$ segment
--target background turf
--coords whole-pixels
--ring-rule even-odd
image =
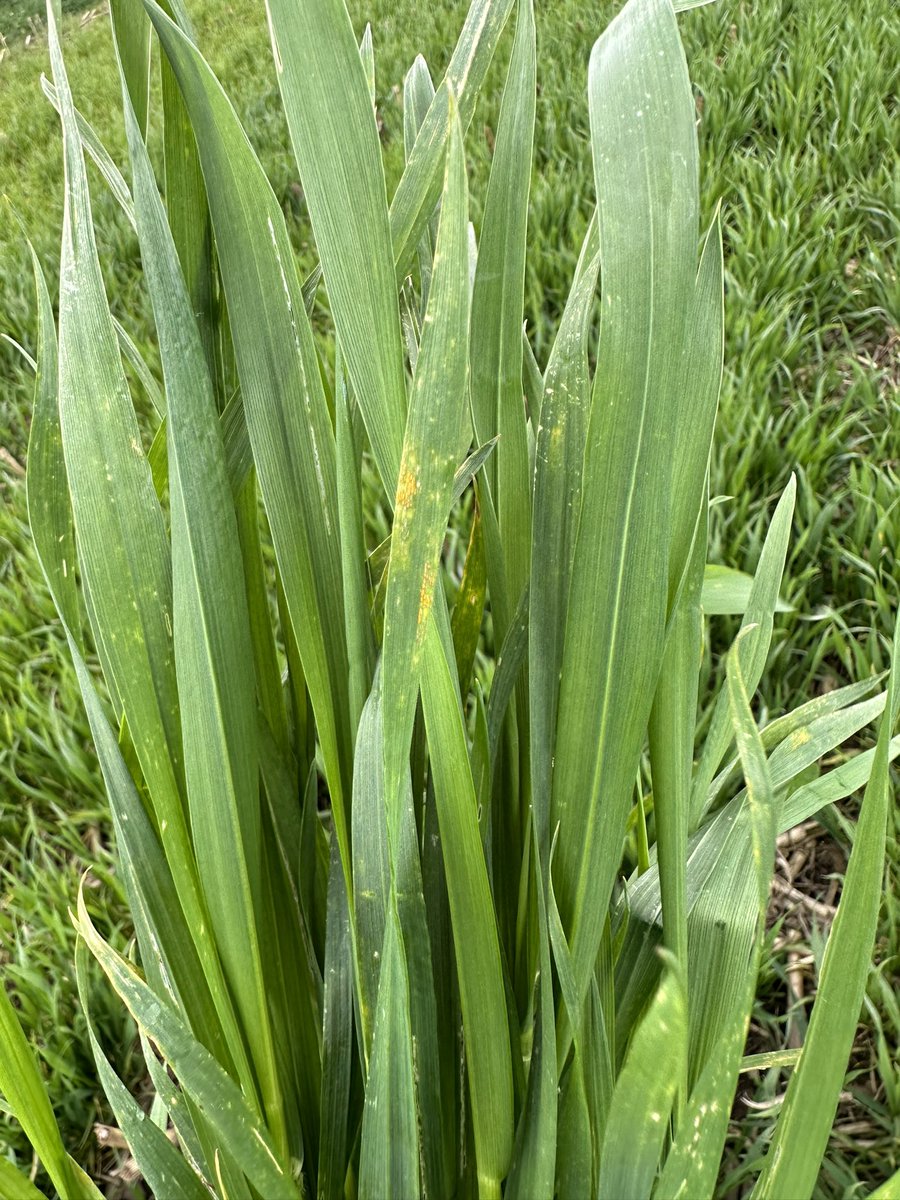
[[[900,16],[891,0],[724,0],[681,18],[696,93],[706,215],[723,201],[726,245],[726,369],[713,478],[712,558],[753,571],[773,499],[796,470],[798,506],[784,595],[795,611],[780,619],[760,702],[772,712],[881,667],[897,595],[900,293],[896,271],[900,192],[896,137]],[[81,871],[90,864],[98,885],[90,891],[95,919],[124,946],[129,931],[111,861],[102,793],[62,638],[30,547],[22,483],[31,388],[30,372],[16,350],[0,342],[0,960],[21,1005],[23,1019],[44,1057],[55,1104],[75,1155],[98,1171],[122,1168],[122,1154],[99,1143],[91,1126],[104,1119],[71,983],[72,939],[66,914]],[[585,92],[588,50],[616,5],[558,0],[538,4],[539,88],[526,305],[535,352],[544,363],[593,201]],[[56,274],[62,197],[59,125],[38,84],[48,62],[35,0],[0,0],[0,190],[10,202],[0,206],[0,331],[33,349],[32,289],[17,211],[49,274]],[[820,1197],[856,1197],[900,1166],[900,1010],[896,997],[900,956],[900,856],[897,817],[889,848],[878,957],[846,1095],[819,1184]],[[291,158],[268,49],[262,0],[191,0],[201,45],[226,84],[289,217],[298,255],[310,258],[302,191]],[[391,187],[403,161],[399,82],[417,51],[439,76],[464,15],[465,0],[351,0],[358,31],[369,18],[375,37],[379,110]],[[770,938],[753,1027],[754,1049],[780,1048],[801,1038],[828,915],[781,897],[773,906]],[[64,0],[67,61],[77,102],[121,163],[124,144],[107,26],[101,7]],[[94,192],[101,255],[113,309],[154,360],[135,242],[98,180]],[[737,1195],[765,1139],[785,1078],[772,1071],[743,1078],[722,1194]],[[838,847],[824,844],[814,829],[804,859],[785,851],[780,873],[832,904],[852,827],[853,804],[826,819]],[[504,45],[472,127],[468,149],[476,200],[489,158],[508,45]],[[126,1078],[141,1086],[132,1027],[100,989],[97,1004],[105,1039]],[[25,1142],[9,1122],[0,1123],[0,1154],[26,1155]],[[722,620],[714,629],[710,671],[730,628]],[[112,1194],[128,1192],[118,1175]]]

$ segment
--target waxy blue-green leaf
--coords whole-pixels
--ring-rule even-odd
[[[413,1197],[419,1194],[419,1162],[413,1066],[413,1052],[409,1013],[409,983],[398,914],[392,898],[388,908],[373,1037],[373,1050],[367,1085],[361,1140],[359,1179],[359,1200],[380,1200],[387,1196]]]
[[[537,428],[533,493],[533,535],[529,611],[529,697],[534,815],[541,854],[545,859],[549,852],[549,810],[559,686],[572,560],[580,501],[585,442],[590,406],[590,380],[587,347],[589,321],[595,297],[599,264],[596,215],[588,228],[572,287],[544,376],[540,423]]]
[[[218,1019],[180,906],[172,903],[173,881],[157,835],[126,766],[97,695],[70,622],[77,608],[71,528],[72,515],[59,430],[57,403],[56,340],[44,279],[35,259],[39,306],[39,359],[26,486],[34,544],[52,596],[62,618],[110,802],[123,878],[148,971],[182,999],[194,1027],[212,1051],[230,1062],[223,1040],[223,1029],[236,1029],[228,1006]],[[141,865],[140,876],[134,868],[138,861]]]
[[[151,58],[151,27],[146,15],[139,5],[129,0],[110,0],[110,15],[120,47],[121,63],[123,74],[141,137],[146,139],[149,119]]]
[[[900,705],[900,622],[895,629],[887,703],[880,724],[876,748],[837,911],[825,949],[817,991],[800,1059],[791,1077],[768,1154],[753,1194],[759,1200],[791,1195],[811,1196],[829,1138],[865,992],[882,893],[886,831],[891,798],[891,783],[888,770],[889,748]]]
[[[487,469],[497,510],[507,586],[514,597],[519,595],[529,576],[531,540],[529,461],[523,393],[523,359],[522,336],[528,204],[532,163],[536,93],[536,52],[532,0],[519,0],[515,39],[501,107],[481,229],[472,298],[472,325],[470,349],[471,403],[476,440],[481,443],[499,434],[499,446]],[[496,570],[490,553],[488,557],[489,580]],[[497,636],[502,639],[506,631],[501,626]]]
[[[602,284],[601,329],[562,663],[551,821],[559,830],[554,875],[557,898],[573,956],[579,994],[584,997],[599,947],[663,646],[668,594],[668,554],[659,532],[669,526],[670,457],[668,427],[681,374],[676,367],[686,347],[685,324],[695,287],[698,210],[697,154],[694,104],[676,22],[669,0],[630,0],[593,48],[589,72],[589,102],[597,195]]]
[[[402,343],[385,184],[377,127],[365,71],[344,0],[266,0],[275,64],[285,112],[342,351],[386,492],[391,495],[395,489],[407,405]]]
[[[647,1200],[650,1195],[677,1085],[682,1073],[682,1062],[687,1052],[687,1019],[685,990],[678,963],[669,959],[668,969],[647,1012],[636,1031],[615,1088],[601,1152],[598,1194],[601,1200]]]
[[[354,766],[352,818],[354,901],[359,978],[358,982],[363,1061],[369,1064],[378,993],[378,987],[391,887],[391,870],[384,796],[383,715],[378,696],[381,686],[379,677],[363,709],[357,732]]]
[[[442,845],[457,965],[479,1184],[486,1196],[496,1195],[509,1167],[512,1148],[513,1114],[512,1073],[505,995],[498,934],[481,840],[463,717],[446,650],[432,616],[423,659],[423,704]]]
[[[405,775],[418,691],[422,652],[437,584],[440,553],[450,507],[454,475],[464,437],[469,317],[467,266],[467,196],[461,131],[456,123],[449,143],[443,196],[429,299],[413,385],[396,493],[385,604],[382,667],[384,694],[391,699],[384,712],[385,800],[391,821]]]
[[[462,131],[467,130],[496,47],[515,0],[473,0],[446,72],[435,94],[418,134],[390,206],[391,232],[397,277],[403,277],[422,234],[430,220],[441,191],[441,169],[453,122],[451,95],[455,100]]]
[[[344,1194],[350,1115],[350,1094],[353,1041],[353,995],[351,931],[344,879],[336,843],[333,838],[328,881],[328,905],[324,973],[323,1020],[323,1053],[321,1099],[322,1114],[317,1183],[317,1200],[341,1200]]]
[[[262,869],[254,662],[237,520],[231,496],[215,398],[200,337],[147,152],[130,106],[123,76],[123,96],[139,237],[159,339],[168,403],[168,454],[171,504],[175,658],[181,708],[187,800],[199,874],[223,966],[244,1027],[269,1124],[281,1153],[287,1154],[285,1122],[265,990],[256,914],[261,909]]]
[[[181,754],[178,703],[173,654],[169,549],[163,514],[154,491],[105,298],[94,236],[84,160],[52,11],[48,9],[51,59],[62,113],[66,180],[59,314],[59,418],[74,519],[80,573],[90,596],[95,638],[113,675],[111,682],[123,703],[139,761],[159,818],[185,848],[187,843],[180,792]]]
[[[709,965],[724,975],[724,995],[717,1010],[700,1013],[699,1019],[712,1025],[714,1044],[677,1123],[674,1142],[654,1196],[670,1198],[707,1197],[713,1193],[722,1153],[754,997],[774,865],[778,806],[762,739],[754,721],[742,671],[738,644],[729,652],[726,683],[736,742],[747,786],[746,812],[752,852],[748,857],[755,888],[732,888],[732,894],[744,891],[750,912],[755,907],[755,936],[748,966],[741,935],[734,939],[734,956],[729,964],[720,953]],[[724,881],[730,873],[723,862],[719,878]],[[722,972],[723,963],[733,969]]]
[[[706,476],[722,374],[724,333],[723,261],[720,219],[717,214],[704,244],[689,316],[685,352],[681,360],[680,406],[673,415],[671,536],[669,566],[669,623],[649,728],[649,740],[656,834],[663,909],[665,945],[679,963],[688,962],[685,865],[689,827],[695,727],[702,648],[701,590],[706,553],[708,517]]]
[[[111,688],[122,703],[138,761],[152,801],[162,844],[183,911],[224,1026],[231,1027],[231,1001],[222,987],[221,970],[206,909],[200,893],[182,798],[181,733],[173,648],[171,567],[165,521],[156,495],[124,377],[115,333],[105,298],[93,230],[84,161],[52,10],[47,8],[51,59],[62,115],[66,182],[60,293],[58,399],[61,434],[75,525],[79,570],[95,638]],[[232,1052],[240,1059],[239,1048],[232,1040]]]
[[[82,888],[79,893],[76,927],[112,985],[150,1041],[155,1045],[210,1126],[257,1189],[274,1200],[298,1200],[298,1189],[277,1159],[267,1128],[247,1104],[239,1088],[190,1032],[175,1010],[154,994],[135,969],[99,936],[88,914]]]
[[[426,62],[419,54],[404,79],[403,93],[404,141],[405,156],[408,161],[414,147],[416,139],[435,95],[434,85]],[[423,231],[418,246],[421,304],[423,314],[427,302],[433,258],[435,228],[433,223]]]
[[[76,973],[79,995],[86,1022],[88,1037],[100,1079],[115,1116],[118,1127],[127,1140],[130,1152],[147,1184],[156,1195],[169,1197],[173,1200],[204,1200],[209,1194],[200,1179],[177,1148],[140,1107],[109,1063],[101,1046],[91,1018],[87,968],[89,951],[80,940],[76,948]]]
[[[741,628],[751,632],[741,639],[742,671],[750,696],[755,691],[763,672],[773,630],[773,616],[778,601],[796,495],[796,479],[792,476],[780,499],[772,518],[754,578]],[[695,827],[703,813],[710,783],[730,745],[733,733],[726,691],[718,697],[701,759],[694,776],[691,801],[691,822]]]
[[[94,162],[133,229],[136,227],[135,215],[130,190],[124,178],[93,127],[76,108],[75,113],[78,132],[83,146]],[[42,90],[56,110],[60,112],[59,98],[54,84],[42,74],[41,79]]]
[[[54,601],[64,622],[79,642],[81,635],[81,613],[76,582],[75,534],[65,466],[57,400],[58,352],[53,309],[43,272],[34,249],[30,247],[38,306],[38,351],[34,403],[27,458],[26,493],[30,525]]]
[[[281,209],[226,96],[196,49],[151,0],[144,1],[182,90],[197,139],[209,201],[250,438],[288,610],[316,720],[345,871],[349,883],[349,839],[347,814],[352,757],[347,698],[347,669],[340,564],[334,436],[324,394],[318,362]]]

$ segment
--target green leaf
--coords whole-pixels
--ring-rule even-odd
[[[0,1157],[0,1195],[7,1197],[11,1200],[46,1200],[44,1194],[37,1189],[25,1173],[20,1170],[7,1159]]]
[[[75,115],[79,136],[83,145],[100,171],[109,188],[132,227],[136,229],[136,223],[133,204],[127,183],[93,127],[76,108]],[[42,74],[41,79],[42,90],[58,113],[60,112],[60,103],[55,85]]]
[[[79,642],[81,637],[81,612],[76,583],[75,533],[64,458],[57,397],[58,359],[56,332],[52,306],[44,275],[34,250],[30,246],[38,305],[38,354],[32,422],[27,455],[26,492],[30,525],[52,596],[63,620]]]
[[[779,501],[768,530],[739,634],[742,659],[741,668],[750,696],[755,691],[763,672],[773,631],[773,619],[783,572],[796,494],[796,479],[792,476]],[[733,733],[728,704],[727,692],[723,690],[718,697],[701,759],[695,773],[691,797],[692,823],[695,827],[704,811],[709,785],[731,742]]]
[[[372,1059],[367,1083],[360,1156],[359,1183],[359,1200],[380,1200],[385,1196],[411,1197],[419,1194],[419,1167],[412,1046],[409,1010],[409,984],[397,911],[392,900],[388,910],[378,991],[378,1005],[375,1019]]]
[[[705,569],[701,601],[704,612],[707,616],[714,615],[743,615],[748,609],[754,577],[735,569],[715,564],[707,564]],[[774,608],[776,612],[791,612],[793,608],[779,597]]]
[[[668,1120],[687,1050],[687,1017],[685,991],[678,964],[669,958],[668,967],[651,1005],[636,1031],[614,1091],[600,1158],[598,1196],[603,1200],[643,1200],[649,1198],[666,1133]]]
[[[98,1039],[91,1019],[87,973],[88,951],[84,943],[79,941],[76,950],[76,972],[80,1002],[85,1016],[89,1040],[100,1079],[120,1129],[143,1178],[156,1195],[170,1197],[174,1200],[201,1200],[209,1195],[202,1182],[163,1131],[150,1121],[108,1062]]]
[[[120,46],[121,61],[124,78],[141,137],[146,139],[149,119],[151,50],[151,26],[140,6],[127,0],[111,0],[110,11],[115,36]]]
[[[829,1137],[865,993],[882,894],[887,819],[891,801],[891,784],[888,769],[889,746],[900,705],[900,622],[895,629],[887,704],[880,724],[876,748],[837,911],[825,949],[816,995],[801,1056],[790,1080],[773,1138],[753,1195],[763,1200],[784,1195],[811,1196]]]
[[[472,297],[472,325],[470,351],[471,399],[473,423],[478,443],[499,435],[499,446],[487,469],[497,510],[507,587],[517,598],[529,577],[531,527],[529,463],[523,395],[523,364],[522,337],[527,219],[535,118],[536,60],[534,16],[531,0],[520,0],[509,74],[503,92],[494,153],[485,202]],[[489,580],[497,569],[488,553]],[[496,635],[501,641],[507,631],[501,622]]]
[[[402,344],[385,185],[377,126],[364,68],[344,0],[266,0],[275,64],[285,112],[342,351],[386,492],[392,495],[398,477],[400,448],[406,414],[406,393]]]
[[[199,334],[148,155],[130,106],[123,76],[123,98],[142,257],[157,326],[168,401],[168,450],[172,523],[174,646],[181,708],[187,800],[200,879],[226,975],[242,1021],[270,1126],[281,1154],[287,1154],[287,1136],[265,990],[256,914],[261,908],[261,833],[253,654],[237,520],[230,491],[215,399]]]
[[[217,245],[248,429],[292,628],[299,650],[319,734],[345,874],[349,884],[349,834],[346,814],[352,758],[347,695],[347,660],[344,634],[334,438],[315,351],[282,211],[225,94],[196,49],[151,0],[144,1],[182,90],[197,139]]]
[[[391,699],[384,712],[385,798],[390,821],[396,807],[405,775],[417,699],[421,658],[438,579],[440,554],[449,510],[455,469],[464,440],[469,312],[467,245],[467,197],[461,131],[457,126],[450,140],[431,288],[414,379],[396,493],[385,606],[382,664],[384,694]]]
[[[455,98],[460,124],[464,132],[468,129],[499,38],[515,0],[473,0],[449,64],[420,128],[413,148],[390,206],[391,235],[397,277],[402,279],[440,195],[442,162],[453,124],[451,97]]]
[[[318,1200],[343,1200],[346,1169],[350,1111],[350,1093],[353,1041],[353,990],[350,921],[343,875],[336,842],[333,838],[328,883],[328,906],[324,971],[323,1032],[323,1053],[321,1107],[322,1112],[317,1189]]]
[[[698,211],[697,155],[694,104],[676,23],[669,0],[630,0],[593,48],[589,73],[589,98],[603,287],[600,345],[586,449],[580,521],[576,540],[562,665],[550,825],[560,827],[553,876],[562,919],[572,950],[579,995],[585,996],[600,943],[663,647],[668,591],[668,554],[659,532],[669,526],[670,455],[669,434],[675,378],[668,365],[686,350],[686,320],[695,288]]]
[[[529,617],[529,696],[534,812],[542,858],[549,855],[549,803],[556,730],[556,720],[570,577],[580,503],[585,442],[590,409],[590,382],[587,343],[590,316],[594,304],[599,268],[599,245],[595,215],[586,234],[574,280],[546,369],[540,419],[536,433]]]
[[[116,337],[106,304],[93,231],[84,162],[53,14],[48,24],[52,65],[62,112],[66,182],[59,319],[59,419],[75,528],[79,567],[95,638],[113,693],[121,700],[140,767],[153,803],[161,840],[182,909],[224,1026],[232,1031],[231,1001],[224,989],[208,916],[199,888],[182,799],[183,778],[179,708],[173,652],[171,563],[164,517],[158,502],[123,373]],[[58,476],[49,475],[47,486],[59,486]],[[231,1038],[231,1049],[240,1062],[240,1052]]]
[[[5,987],[0,982],[0,1089],[15,1116],[20,1123],[59,1193],[74,1200],[100,1200],[100,1193],[65,1151],[58,1126],[34,1056],[27,1042]],[[10,1166],[14,1187],[19,1189],[3,1193],[16,1197],[28,1195],[28,1179]],[[0,1175],[0,1186],[6,1181]]]
[[[298,1200],[299,1192],[278,1161],[265,1126],[247,1104],[238,1087],[194,1037],[174,1009],[154,994],[133,968],[97,934],[86,908],[82,890],[79,894],[76,928],[139,1026],[157,1047],[212,1129],[253,1183],[255,1188],[275,1200]]]
[[[432,618],[423,659],[423,703],[446,876],[457,965],[479,1184],[487,1195],[496,1194],[508,1168],[512,1149],[513,1109],[511,1057],[499,940],[482,846],[462,713],[447,654]]]

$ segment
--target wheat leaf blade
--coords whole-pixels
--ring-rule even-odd
[[[698,214],[697,151],[691,90],[674,14],[668,0],[630,0],[594,47],[588,78],[603,285],[601,328],[562,669],[551,821],[560,828],[554,869],[558,872],[557,899],[572,949],[580,994],[584,996],[599,944],[663,645],[668,583],[667,547],[659,544],[659,529],[668,527],[670,470],[667,430],[677,373],[671,367],[684,353],[685,319],[694,292]]]

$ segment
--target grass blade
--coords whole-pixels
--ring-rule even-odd
[[[572,950],[579,995],[585,996],[600,943],[663,645],[668,589],[668,553],[659,543],[659,529],[668,527],[670,463],[667,435],[675,378],[668,368],[685,350],[685,317],[694,294],[698,213],[697,153],[693,99],[675,18],[668,0],[630,0],[593,48],[588,78],[604,299],[600,339],[562,666],[551,821],[559,830],[554,872],[559,907]]]
[[[298,1200],[299,1192],[277,1160],[266,1128],[247,1105],[238,1087],[192,1035],[174,1009],[157,997],[132,967],[99,936],[92,923],[85,904],[82,890],[79,895],[76,928],[139,1026],[168,1062],[185,1092],[190,1095],[220,1140],[225,1145],[258,1190],[275,1200]]]
[[[892,789],[888,771],[888,751],[900,704],[900,623],[895,630],[888,698],[879,728],[878,740],[836,915],[827,941],[817,992],[801,1056],[791,1078],[772,1142],[752,1196],[761,1200],[784,1195],[811,1196],[830,1133],[865,992],[882,891],[886,830]]]
[[[379,1200],[387,1196],[414,1196],[419,1194],[419,1165],[408,983],[399,918],[392,899],[388,908],[374,1028],[372,1058],[367,1085],[360,1156],[359,1200]]]
[[[440,552],[450,506],[454,475],[464,439],[469,313],[467,246],[467,197],[461,131],[456,124],[449,146],[431,289],[412,393],[395,500],[385,607],[382,664],[384,694],[392,698],[384,713],[385,795],[389,821],[393,820],[406,772],[418,691],[421,657],[438,578]]]
[[[471,369],[471,402],[476,441],[483,443],[499,434],[499,445],[487,468],[497,508],[507,587],[516,598],[528,580],[531,538],[529,464],[523,396],[523,363],[522,338],[527,220],[535,119],[536,61],[534,16],[531,0],[520,0],[512,56],[502,101],[492,165],[485,202],[472,297]],[[489,580],[497,570],[488,555]],[[501,625],[496,638],[501,641],[506,631]]]
[[[406,274],[410,260],[429,221],[440,194],[442,161],[452,127],[451,96],[455,98],[460,123],[464,133],[468,127],[500,36],[515,0],[473,0],[449,64],[420,129],[390,207],[391,232],[396,272],[400,280]]]
[[[27,1042],[5,987],[0,983],[0,1090],[25,1132],[59,1193],[74,1200],[99,1200],[101,1194],[65,1151],[54,1114],[34,1056]],[[28,1178],[11,1167],[13,1174],[13,1186],[7,1194],[18,1197],[27,1193]]]
[[[529,689],[533,803],[541,857],[546,863],[549,853],[549,808],[559,687],[572,561],[580,502],[585,441],[590,407],[590,381],[587,344],[590,315],[595,296],[599,266],[597,223],[593,218],[586,236],[575,278],[547,366],[544,382],[540,421],[536,434],[529,616]]]
[[[181,707],[187,798],[199,873],[225,972],[245,1030],[268,1119],[281,1154],[287,1154],[287,1135],[272,1039],[255,914],[261,910],[261,840],[253,653],[237,522],[229,486],[214,394],[192,308],[144,144],[128,100],[123,77],[123,95],[139,236],[159,338],[168,398],[168,435],[172,533],[174,644]]]
[[[334,438],[315,351],[281,209],[221,87],[193,45],[151,0],[144,1],[182,90],[198,143],[217,244],[249,433],[292,627],[297,641],[318,730],[346,878],[350,882],[347,805],[352,758],[347,695],[347,659],[344,633]]]
[[[507,1173],[512,1149],[513,1107],[510,1045],[498,934],[482,846],[462,714],[446,651],[432,620],[423,658],[423,705],[446,874],[458,974],[480,1193],[486,1197],[499,1195],[500,1183]]]
[[[749,636],[741,638],[742,671],[750,695],[754,692],[762,675],[773,631],[773,617],[781,584],[796,495],[796,482],[793,476],[780,499],[768,530],[741,628],[751,630]],[[726,692],[721,692],[718,698],[700,762],[694,776],[691,801],[693,827],[698,824],[712,779],[730,745],[733,735]]]
[[[76,972],[79,996],[85,1016],[89,1042],[103,1087],[114,1113],[119,1128],[127,1140],[129,1148],[143,1178],[156,1195],[170,1197],[174,1200],[202,1200],[209,1195],[201,1181],[178,1150],[139,1106],[108,1062],[99,1041],[91,1018],[87,969],[90,954],[82,941],[76,947]]]
[[[266,0],[274,56],[283,103],[341,347],[386,492],[392,496],[397,479],[406,408],[403,352],[384,176],[377,128],[364,67],[343,0]]]
[[[677,964],[670,958],[666,973],[649,1009],[638,1027],[615,1088],[601,1152],[598,1194],[601,1200],[646,1200],[650,1195],[673,1101],[687,1051],[687,1016],[684,984]],[[663,1061],[667,1068],[659,1070]]]

